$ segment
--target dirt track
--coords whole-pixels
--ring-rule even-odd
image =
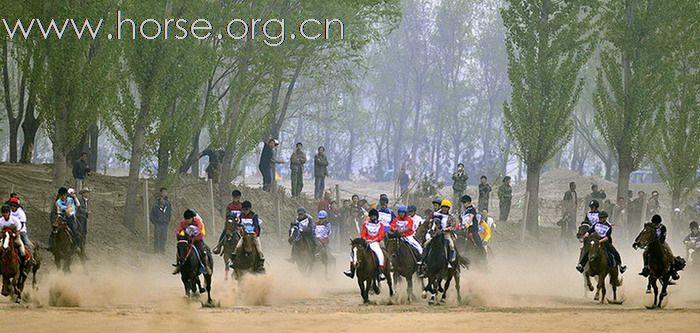
[[[584,298],[580,276],[573,269],[563,270],[559,267],[570,263],[568,258],[552,259],[550,267],[527,268],[516,260],[498,258],[488,273],[464,271],[462,286],[463,304],[457,305],[453,289],[446,305],[428,306],[423,299],[407,305],[404,283],[398,287],[398,295],[390,302],[385,285],[380,296],[372,295],[373,305],[363,306],[355,283],[339,274],[345,265],[342,256],[334,274],[327,280],[319,274],[311,278],[302,278],[291,265],[283,261],[285,253],[274,253],[268,275],[249,278],[241,282],[225,281],[218,261],[214,285],[214,297],[222,306],[212,309],[202,308],[198,302],[189,302],[184,299],[179,278],[170,274],[167,257],[156,257],[133,268],[115,262],[116,268],[107,268],[104,263],[91,262],[86,271],[79,267],[69,276],[54,272],[42,276],[39,289],[26,304],[18,306],[5,299],[0,300],[0,312],[4,317],[20,315],[23,321],[3,322],[3,329],[24,328],[31,332],[63,332],[128,331],[132,332],[181,331],[218,332],[234,328],[248,332],[274,332],[278,331],[305,332],[353,332],[381,326],[381,332],[409,332],[418,327],[439,331],[476,327],[490,331],[575,331],[592,325],[600,331],[650,331],[655,328],[676,332],[696,330],[700,317],[700,289],[690,276],[685,276],[679,285],[670,290],[669,301],[663,311],[649,311],[643,307],[652,300],[643,293],[643,279],[628,273],[621,294],[625,301],[624,305],[600,305],[592,301],[591,296]],[[77,306],[71,307],[50,306],[51,302]]]

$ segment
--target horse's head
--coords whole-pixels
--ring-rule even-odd
[[[581,240],[584,236],[590,229],[590,225],[586,224],[581,224],[578,228],[576,235],[577,239]]]
[[[12,232],[10,230],[4,229],[6,230],[2,230],[2,232],[0,235],[0,242],[2,245],[2,251],[5,251],[9,249],[10,245],[11,236]]]
[[[604,252],[603,246],[600,242],[601,238],[597,233],[592,233],[587,237],[586,241],[589,246],[589,250],[588,254],[589,258],[589,261],[593,261],[600,256],[603,256],[603,250]]]
[[[657,237],[656,229],[652,223],[645,223],[644,227],[640,233],[635,240],[635,245],[643,248],[647,246],[651,243],[658,240],[658,235]]]
[[[184,260],[190,255],[191,251],[192,243],[191,239],[188,235],[184,233],[181,233],[177,235],[177,255],[179,260]]]
[[[392,254],[396,252],[399,248],[400,242],[401,241],[400,236],[396,233],[391,232],[393,233],[388,234],[384,241],[385,243],[386,249],[388,253]]]
[[[359,248],[363,249],[368,247],[366,240],[362,238],[354,238],[356,239],[351,239],[351,247],[354,248]]]

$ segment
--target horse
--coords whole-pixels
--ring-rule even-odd
[[[329,266],[335,267],[335,258],[329,251],[328,245],[321,242],[319,242],[317,252],[319,254],[318,259],[324,267],[324,272],[326,279],[328,278]]]
[[[242,237],[242,245],[235,254],[235,259],[232,265],[234,269],[236,280],[240,280],[246,273],[264,273],[264,267],[260,266],[260,256],[255,245],[255,239],[256,235],[253,233],[244,233]]]
[[[296,263],[301,274],[306,275],[310,274],[313,268],[315,259],[313,245],[305,239],[298,227],[292,227],[289,231],[289,237],[288,241],[292,247],[292,256],[291,254],[292,261]]]
[[[447,291],[452,280],[454,279],[458,302],[461,303],[460,282],[460,266],[468,267],[468,261],[457,254],[454,266],[448,268],[448,253],[449,249],[445,237],[444,232],[438,231],[434,237],[430,241],[429,245],[425,250],[429,252],[425,258],[425,270],[428,278],[428,282],[423,291],[423,298],[427,298],[427,293],[432,294],[428,304],[436,304],[436,296],[437,292],[442,292],[440,303],[444,303],[447,297]],[[445,283],[443,287],[442,283],[443,279]]]
[[[380,271],[376,256],[370,248],[365,239],[361,238],[356,238],[351,240],[352,256],[352,261],[361,295],[363,299],[363,304],[369,304],[369,290],[371,289],[378,295],[381,291],[380,287],[381,283],[378,276]],[[384,270],[381,272],[386,276],[386,280],[389,287],[390,297],[393,297],[394,293],[392,279],[390,274],[391,270],[391,263],[388,256],[384,250]]]
[[[4,229],[0,235],[0,270],[3,279],[1,295],[8,297],[11,293],[15,295],[15,303],[20,303],[22,294],[23,284],[21,280],[22,270],[20,257],[15,245],[15,237],[17,237],[14,231],[9,229]]]
[[[199,260],[207,260],[213,271],[212,259],[210,255],[203,257],[201,253],[195,254],[196,248],[191,237],[184,235],[178,235],[177,240],[177,257],[181,278],[185,291],[185,295],[188,299],[199,293],[207,292],[207,304],[210,305],[214,303],[211,297],[211,275],[206,272],[202,272],[202,265]],[[206,288],[202,288],[199,278],[200,274],[204,276],[204,280]]]
[[[608,251],[606,251],[604,244],[600,243],[600,237],[596,232],[587,237],[586,241],[589,245],[588,262],[584,275],[589,291],[595,291],[589,277],[598,276],[595,300],[600,299],[600,303],[604,305],[606,293],[606,276],[610,276],[609,280],[612,287],[613,295],[613,300],[608,300],[608,303],[615,304],[622,304],[617,299],[617,287],[621,286],[617,264],[611,265]]]
[[[386,250],[390,258],[393,271],[393,281],[397,283],[402,276],[407,282],[407,291],[408,303],[410,304],[415,297],[413,293],[413,276],[418,269],[418,265],[414,253],[414,251],[408,243],[404,241],[396,234],[392,234],[385,239]]]
[[[467,255],[471,262],[475,264],[478,268],[485,269],[487,262],[487,254],[484,247],[479,247],[473,239],[472,234],[468,232],[468,227],[460,230],[455,233],[456,237],[455,244],[456,248],[460,249],[464,249],[464,253]]]
[[[224,273],[225,280],[228,280],[229,275],[235,248],[237,244],[241,237],[240,232],[236,230],[235,225],[234,227],[237,217],[229,218],[227,221],[226,229],[213,253],[220,254],[223,258],[225,269],[225,275]]]
[[[53,244],[50,250],[54,256],[54,258],[57,269],[61,269],[61,264],[63,264],[63,271],[67,273],[70,272],[70,267],[72,263],[73,257],[76,253],[76,247],[73,241],[73,235],[67,223],[60,214],[54,214],[54,218],[53,229],[51,237],[53,238]]]
[[[674,261],[672,254],[665,250],[664,244],[657,235],[655,227],[650,223],[646,223],[644,227],[635,240],[633,248],[646,248],[645,252],[648,256],[648,264],[650,273],[648,277],[648,282],[653,289],[654,295],[654,301],[653,306],[647,308],[651,309],[660,308],[663,300],[667,295],[667,289],[671,277]],[[661,282],[662,289],[660,295],[657,284],[657,280]]]

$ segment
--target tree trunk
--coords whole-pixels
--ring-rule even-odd
[[[67,157],[66,140],[65,136],[68,135],[65,122],[57,120],[66,118],[68,111],[64,105],[54,105],[54,108],[57,109],[55,119],[54,130],[52,144],[54,168],[53,183],[54,187],[57,188],[65,185],[67,166]]]
[[[528,166],[527,170],[526,189],[528,193],[527,214],[525,221],[527,230],[532,236],[539,237],[539,185],[541,167],[532,167]]]
[[[23,137],[23,143],[21,152],[20,163],[24,163],[27,164],[32,163],[32,159],[34,154],[34,145],[36,138],[36,134],[41,123],[41,119],[35,116],[35,95],[30,92],[30,96],[22,125]]]
[[[124,209],[124,217],[123,224],[129,228],[133,228],[138,217],[138,213],[137,209],[139,201],[138,196],[140,171],[141,163],[145,146],[145,118],[144,114],[149,114],[147,102],[142,102],[142,104],[139,118],[136,123],[132,145],[129,167],[128,184],[126,196],[126,201]]]
[[[96,120],[88,129],[87,133],[89,139],[88,140],[89,149],[88,152],[89,153],[88,158],[88,163],[92,171],[97,172],[97,165],[99,150],[99,128]]]
[[[618,166],[617,197],[627,197],[627,193],[629,189],[630,175],[632,171],[632,167],[630,162],[628,158],[624,156],[620,156],[620,158],[618,162]]]
[[[200,152],[199,146],[201,134],[201,129],[196,129],[195,134],[192,139],[191,144],[190,152],[187,157],[182,163],[179,169],[179,173],[187,173],[191,168],[193,176],[198,177],[199,175],[199,165],[197,157],[199,156]]]
[[[18,160],[17,151],[18,133],[19,127],[23,117],[23,105],[25,90],[25,81],[22,77],[17,98],[20,100],[20,105],[18,109],[19,114],[15,115],[12,101],[10,80],[9,73],[9,64],[10,60],[8,56],[8,47],[6,42],[4,42],[2,48],[3,63],[2,72],[2,76],[4,96],[5,106],[7,114],[9,129],[9,163],[16,163]]]
[[[167,182],[168,174],[168,170],[170,166],[170,157],[168,143],[164,141],[160,141],[157,154],[158,161],[157,182],[157,187],[163,187]]]

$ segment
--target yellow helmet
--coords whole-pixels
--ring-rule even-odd
[[[441,207],[445,207],[452,208],[452,204],[450,200],[446,199],[443,199],[441,202]]]

